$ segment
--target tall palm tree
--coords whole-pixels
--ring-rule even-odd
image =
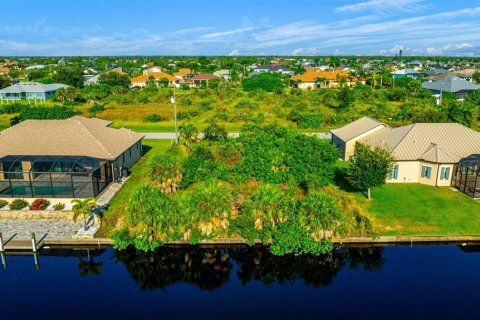
[[[94,198],[86,198],[88,199],[80,200],[78,199],[72,200],[73,207],[72,208],[74,214],[73,219],[75,223],[80,215],[83,217],[84,227],[85,231],[86,229],[86,217],[92,213],[92,209],[97,206],[97,205]]]

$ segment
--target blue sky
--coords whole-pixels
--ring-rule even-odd
[[[297,55],[366,54],[394,55],[401,48],[406,55],[453,55],[480,56],[480,0],[304,0],[205,0],[107,1],[83,0],[1,0],[0,5],[0,55],[273,55]]]

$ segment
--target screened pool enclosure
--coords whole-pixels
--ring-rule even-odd
[[[455,173],[452,180],[452,185],[454,186],[468,195],[472,196],[474,198],[480,198],[480,154],[472,155],[468,157],[461,160],[458,165],[455,165],[454,172]]]
[[[96,197],[112,180],[112,174],[110,171],[108,161],[101,160],[93,158],[80,156],[8,156],[0,159],[0,197],[15,197],[71,198],[81,198]]]

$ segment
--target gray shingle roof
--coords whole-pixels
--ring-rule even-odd
[[[30,93],[28,92],[35,93],[43,93],[51,91],[55,91],[61,88],[65,88],[69,86],[62,84],[43,84],[36,82],[21,82],[16,84],[9,86],[0,90],[0,93],[24,93],[22,92]]]
[[[447,79],[430,82],[426,82],[422,83],[422,87],[429,90],[449,92],[455,93],[461,91],[470,91],[479,90],[480,86],[476,85],[475,84],[460,78],[456,77],[452,77]]]

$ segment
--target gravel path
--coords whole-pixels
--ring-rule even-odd
[[[16,234],[15,239],[19,239],[26,238],[30,239],[32,232],[36,233],[37,240],[47,234],[47,238],[63,239],[70,238],[77,233],[82,226],[82,221],[78,221],[74,223],[71,221],[53,220],[43,219],[36,220],[0,220],[0,231],[3,235],[3,239],[6,240]]]

